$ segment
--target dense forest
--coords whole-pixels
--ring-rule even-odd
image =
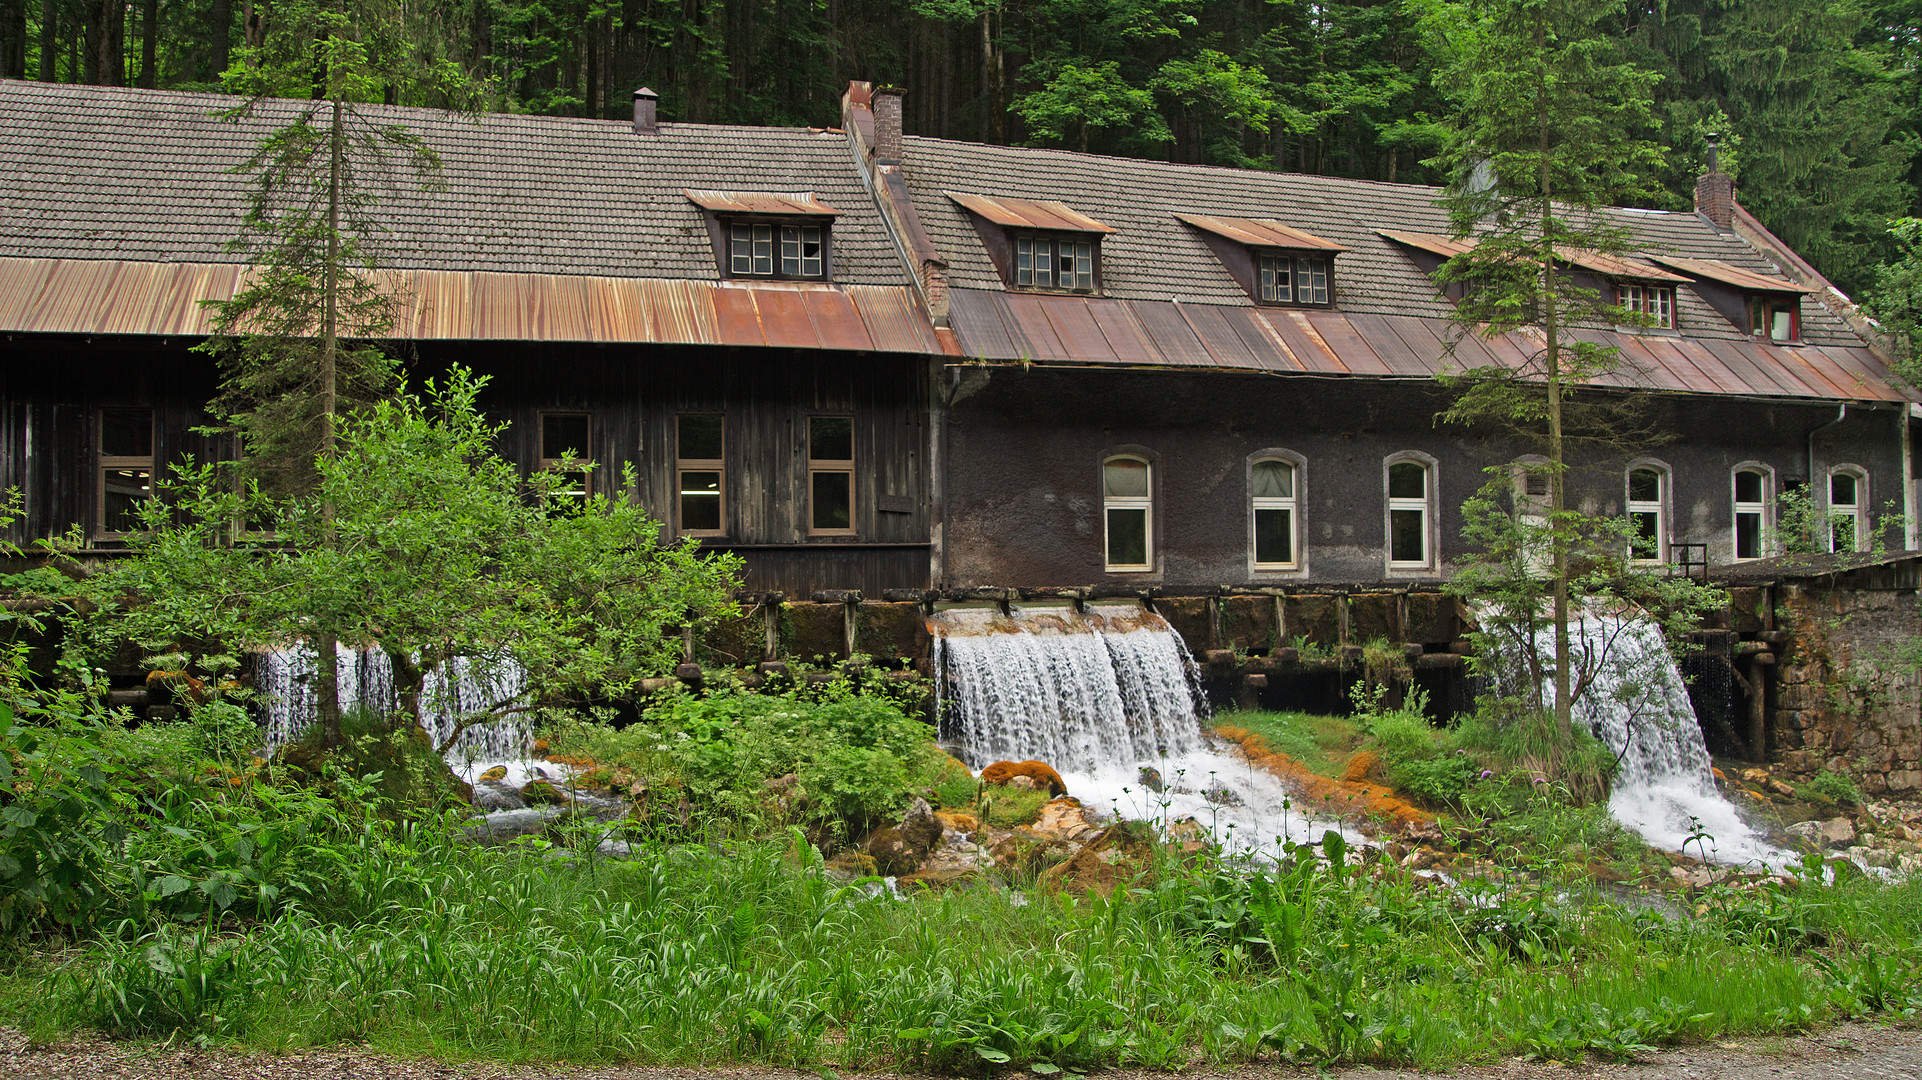
[[[1444,0],[359,0],[392,7],[419,50],[485,78],[499,110],[622,118],[633,87],[655,87],[665,119],[723,123],[833,126],[848,78],[905,87],[907,130],[936,136],[1374,179],[1437,182],[1431,158],[1453,101],[1435,76],[1449,59],[1452,6]],[[1688,207],[1710,133],[1721,134],[1721,163],[1738,176],[1743,204],[1849,292],[1865,292],[1898,251],[1887,222],[1915,213],[1922,129],[1922,0],[1630,0],[1617,15],[1624,54],[1658,76],[1655,141],[1668,149],[1666,168],[1643,199],[1652,208]],[[314,0],[0,0],[0,77],[214,91],[248,43],[259,43],[280,6]],[[407,87],[392,88],[391,101],[436,104]]]

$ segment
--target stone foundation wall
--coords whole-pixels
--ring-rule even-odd
[[[1827,588],[1808,583],[1790,583],[1775,588],[1775,625],[1788,632],[1770,701],[1772,747],[1784,771],[1808,776],[1824,769],[1853,777],[1867,793],[1906,795],[1922,791],[1922,674],[1899,651],[1922,640],[1922,607],[1916,591]]]

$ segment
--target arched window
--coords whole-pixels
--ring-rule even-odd
[[[1633,563],[1662,564],[1667,563],[1669,541],[1667,516],[1668,476],[1666,468],[1654,463],[1639,463],[1628,468],[1626,509],[1630,527],[1630,558]]]
[[[1389,570],[1426,570],[1434,567],[1434,463],[1426,456],[1409,453],[1391,457],[1385,464],[1388,564]]]
[[[1551,540],[1547,533],[1552,500],[1550,467],[1547,458],[1530,455],[1516,460],[1511,469],[1511,497],[1517,524],[1522,528],[1523,560],[1527,573],[1538,577],[1545,576],[1551,571],[1553,558]]]
[[[1259,458],[1251,464],[1250,483],[1251,507],[1251,541],[1254,567],[1258,570],[1296,570],[1300,565],[1298,508],[1300,467],[1296,462],[1275,457]]]
[[[1733,558],[1738,561],[1763,558],[1769,553],[1773,478],[1769,469],[1759,465],[1743,465],[1736,468],[1733,474]]]
[[[1865,508],[1868,504],[1866,473],[1852,465],[1837,466],[1829,476],[1827,514],[1830,552],[1849,552],[1865,550],[1867,536]]]
[[[1118,455],[1106,459],[1103,464],[1103,492],[1106,550],[1105,569],[1112,572],[1134,572],[1150,570],[1152,566],[1152,504],[1151,465],[1145,458],[1129,455]]]

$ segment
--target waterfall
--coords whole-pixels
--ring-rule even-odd
[[[1704,849],[1715,861],[1738,864],[1756,862],[1779,868],[1792,856],[1760,839],[1716,788],[1705,743],[1680,672],[1657,626],[1647,618],[1590,611],[1579,616],[1568,628],[1577,671],[1593,671],[1590,684],[1571,710],[1577,723],[1585,723],[1615,753],[1620,764],[1613,783],[1609,809],[1618,820],[1659,849],[1697,854]],[[1553,656],[1553,627],[1537,631],[1537,648]],[[1696,833],[1706,834],[1700,846],[1689,839]],[[1544,699],[1553,702],[1552,686],[1545,686]]]
[[[1282,840],[1317,841],[1330,823],[1310,821],[1277,778],[1239,757],[1214,752],[1203,729],[1206,707],[1195,668],[1178,634],[1160,617],[1133,603],[1094,604],[1081,613],[1068,605],[1016,605],[1005,615],[995,606],[943,609],[928,621],[935,640],[937,707],[943,740],[959,746],[962,758],[975,769],[999,760],[1042,760],[1055,768],[1084,807],[1169,824],[1191,817],[1232,852],[1275,854]]]
[[[505,658],[457,657],[429,672],[422,690],[422,725],[437,746],[446,741],[462,717],[500,701],[518,698],[523,693],[524,676],[518,665]],[[312,724],[317,716],[317,695],[313,684],[317,658],[312,647],[304,644],[256,653],[255,680],[270,752],[277,752],[300,737]],[[489,766],[524,759],[532,743],[531,723],[519,715],[470,725],[445,754],[454,771],[471,775]],[[340,707],[344,713],[360,708],[383,713],[392,712],[399,706],[390,658],[379,649],[360,650],[338,645],[336,657]]]

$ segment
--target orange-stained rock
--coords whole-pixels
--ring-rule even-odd
[[[1376,752],[1364,750],[1356,754],[1347,764],[1343,778],[1345,782],[1359,782],[1367,780],[1370,774],[1379,763],[1379,756]]]
[[[1338,815],[1366,817],[1386,817],[1396,831],[1424,828],[1433,824],[1433,816],[1401,799],[1389,788],[1371,783],[1331,779],[1315,773],[1286,755],[1269,749],[1262,737],[1243,729],[1226,725],[1216,728],[1217,736],[1237,742],[1248,759],[1290,784],[1306,798],[1319,802],[1328,810]]]
[[[1059,775],[1051,766],[1039,761],[1030,760],[1016,763],[1004,761],[991,764],[982,770],[980,778],[985,784],[1006,785],[1015,777],[1022,776],[1032,778],[1037,788],[1046,788],[1054,797],[1067,794],[1066,786]]]
[[[980,829],[982,823],[974,816],[960,811],[938,810],[934,815],[944,830],[965,834],[972,834]]]

